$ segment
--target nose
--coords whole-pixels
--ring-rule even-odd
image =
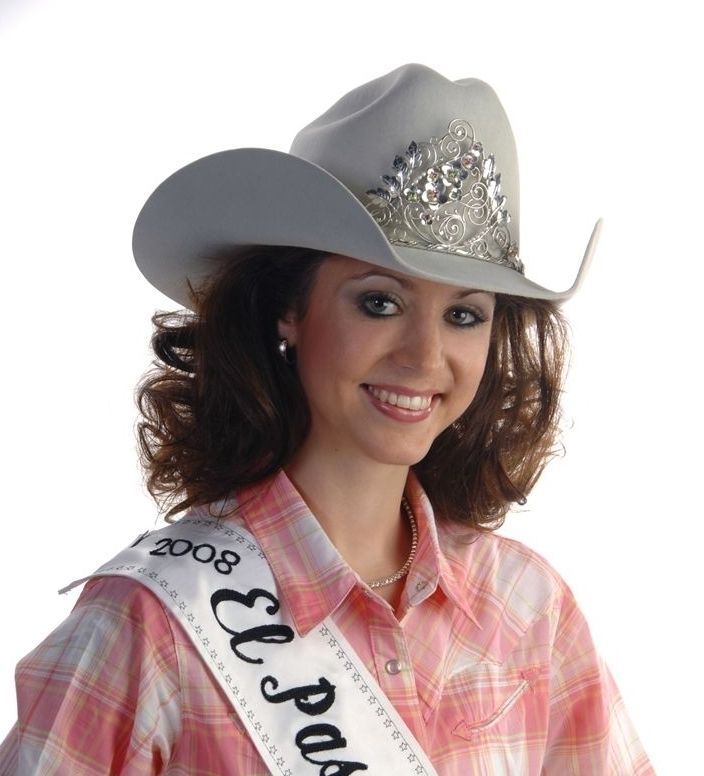
[[[429,316],[412,316],[406,316],[405,325],[400,329],[394,352],[394,361],[401,368],[422,373],[431,373],[437,370],[442,366],[444,358],[444,349],[442,322],[434,320]]]

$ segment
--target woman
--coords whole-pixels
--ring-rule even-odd
[[[194,313],[155,316],[156,368],[140,386],[140,440],[150,491],[184,519],[141,538],[93,575],[71,616],[18,667],[19,722],[2,747],[2,773],[138,774],[347,774],[359,771],[424,774],[642,774],[653,773],[568,588],[545,561],[518,543],[491,534],[514,502],[523,503],[554,448],[565,332],[557,305],[573,293],[594,249],[594,236],[573,289],[557,294],[525,278],[519,254],[517,161],[509,123],[492,89],[474,79],[453,83],[424,67],[409,65],[356,89],[298,134],[290,154],[247,148],[206,157],[176,173],[153,193],[137,220],[133,246],[139,267],[152,283]]]

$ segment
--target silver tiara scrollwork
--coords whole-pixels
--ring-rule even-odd
[[[482,260],[509,267],[523,274],[524,268],[518,256],[518,245],[512,240],[508,226],[511,219],[507,206],[507,197],[501,193],[501,174],[496,172],[494,154],[486,154],[482,143],[476,140],[472,126],[465,120],[455,119],[449,125],[447,134],[440,139],[432,137],[428,142],[411,142],[404,155],[397,155],[393,162],[393,175],[382,175],[382,186],[366,191],[363,202],[391,243],[395,245],[447,252]]]

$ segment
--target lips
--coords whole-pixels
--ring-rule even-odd
[[[424,412],[429,409],[431,404],[434,393],[430,392],[419,393],[403,392],[368,384],[364,386],[369,393],[381,402],[388,405],[413,412]]]

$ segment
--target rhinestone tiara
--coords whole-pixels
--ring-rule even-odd
[[[363,203],[384,232],[391,243],[400,246],[447,252],[506,266],[523,274],[525,269],[518,256],[518,245],[512,240],[508,226],[511,219],[507,206],[507,197],[501,193],[501,174],[496,172],[494,154],[486,154],[482,143],[476,140],[472,126],[466,120],[456,119],[450,122],[447,134],[439,139],[432,136],[428,142],[411,142],[404,155],[397,155],[393,161],[393,174],[381,176],[383,185],[364,194]]]

